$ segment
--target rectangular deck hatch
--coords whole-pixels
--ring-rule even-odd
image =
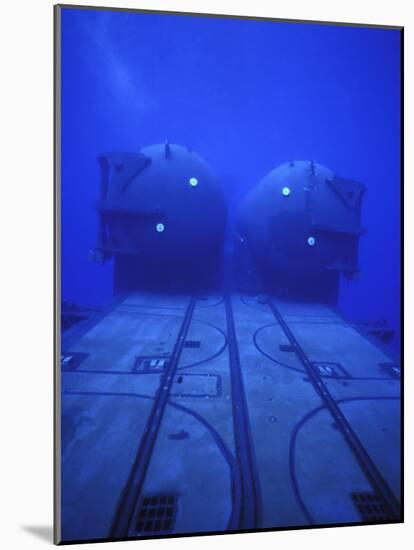
[[[401,371],[399,366],[391,362],[386,362],[384,363],[380,363],[379,365],[391,378],[400,379],[401,375]]]
[[[186,397],[192,397],[209,398],[220,397],[222,392],[222,385],[221,376],[217,375],[187,373],[174,376],[170,394],[171,396]]]
[[[340,363],[332,362],[313,362],[312,365],[318,374],[322,377],[337,379],[347,379],[351,378],[351,376]]]
[[[72,371],[77,370],[80,365],[89,355],[88,353],[80,352],[63,352],[61,355],[61,367],[62,371]]]
[[[177,496],[173,495],[147,495],[142,498],[138,511],[135,528],[141,534],[148,535],[172,533],[174,528],[177,509]]]
[[[152,373],[162,373],[165,369],[168,363],[167,357],[157,356],[136,356],[134,364],[132,370],[133,372]]]

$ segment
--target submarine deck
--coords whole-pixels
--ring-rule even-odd
[[[288,302],[269,297],[239,295],[173,296],[133,293],[121,299],[105,314],[62,337],[61,366],[61,477],[62,541],[132,537],[141,538],[177,534],[223,532],[321,525],[400,521],[401,480],[400,433],[400,369],[388,355],[328,307],[317,303]]]

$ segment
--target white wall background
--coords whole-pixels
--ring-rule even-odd
[[[53,113],[52,62],[52,0],[11,0],[2,3],[0,15],[0,249],[1,253],[0,276],[0,504],[0,545],[8,550],[37,548],[49,544],[52,521],[52,310],[52,243],[53,231],[52,208]],[[412,124],[414,88],[413,73],[414,18],[410,1],[375,2],[368,0],[292,0],[281,2],[234,0],[123,0],[104,1],[84,0],[86,4],[235,14],[398,25],[405,25],[406,59],[406,173],[405,181],[406,239],[406,392],[406,525],[349,528],[181,539],[113,544],[111,548],[125,548],[139,544],[140,548],[164,548],[185,550],[214,546],[215,550],[248,548],[255,544],[265,548],[280,547],[316,549],[373,548],[377,550],[412,547],[414,516],[413,392],[414,310],[413,217],[413,128]],[[84,545],[85,550],[98,545]]]

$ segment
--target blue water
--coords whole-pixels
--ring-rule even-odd
[[[190,146],[208,161],[220,178],[227,197],[231,217],[241,198],[273,168],[292,159],[313,159],[345,177],[363,182],[368,189],[363,202],[362,221],[368,232],[360,241],[360,281],[341,280],[339,306],[346,316],[355,320],[385,319],[396,332],[393,348],[399,350],[400,317],[400,31],[388,29],[358,28],[260,21],[62,9],[62,298],[79,304],[93,306],[106,304],[112,296],[113,265],[109,263],[103,267],[88,260],[88,251],[96,245],[97,217],[94,204],[99,192],[99,167],[96,159],[102,152],[117,150],[134,151],[143,146],[166,141]]]

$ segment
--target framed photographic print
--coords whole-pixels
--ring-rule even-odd
[[[282,20],[235,16],[62,5],[55,6],[55,246],[56,274],[55,457],[55,542],[60,544],[403,522],[401,401],[403,372],[402,335],[402,87],[403,29],[399,27]]]

